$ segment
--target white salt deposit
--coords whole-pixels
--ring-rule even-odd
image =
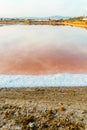
[[[0,75],[0,87],[41,87],[39,86],[43,87],[58,86],[87,86],[87,74],[56,74],[52,75],[40,75],[38,76],[34,75],[36,76],[32,75]]]

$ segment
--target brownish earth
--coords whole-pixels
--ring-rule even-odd
[[[40,87],[42,88],[4,88],[0,89],[0,130],[87,130],[87,87],[73,87],[75,88],[70,87],[64,88],[66,87],[50,88],[44,88]]]
[[[37,20],[33,19],[35,20],[27,19],[28,20],[24,19],[20,20],[21,19],[12,19],[14,20],[11,19],[9,20],[0,20],[0,25],[10,25],[17,24],[32,25],[53,25],[54,26],[59,25],[57,26],[63,25],[68,26],[66,25],[70,26],[74,26],[77,27],[86,28],[87,30],[87,21],[86,20],[82,20],[78,19],[79,20],[74,19],[70,19],[72,20],[68,19],[62,20],[64,19],[60,20],[54,20],[50,19],[46,20]]]

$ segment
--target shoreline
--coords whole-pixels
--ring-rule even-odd
[[[22,87],[20,86],[25,87],[41,87],[39,86],[45,87],[45,86],[49,87],[54,86],[54,87],[59,86],[63,87],[62,86],[68,87],[66,86],[73,86],[71,87],[78,86],[76,87],[81,86],[87,86],[87,74],[65,74],[65,73],[63,74],[59,73],[61,74],[47,75],[41,75],[35,76],[37,75],[0,75],[0,87]]]
[[[87,22],[84,20],[72,20],[74,19],[68,20],[32,20],[28,19],[30,20],[26,20],[22,19],[24,20],[0,20],[0,26],[9,25],[18,25],[16,24],[23,25],[44,25],[59,26],[67,26],[78,27],[87,29]]]

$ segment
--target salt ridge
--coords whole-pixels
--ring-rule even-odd
[[[60,86],[87,86],[87,74],[55,74],[53,75],[38,75],[40,76],[32,75],[0,75],[0,87],[38,87],[42,86],[40,87],[44,87],[48,86],[46,87],[55,86],[53,87]]]

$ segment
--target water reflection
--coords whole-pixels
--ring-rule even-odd
[[[13,25],[9,26],[4,26],[0,28],[0,73],[3,74],[46,74],[65,73],[87,73],[87,30],[79,28],[58,26],[38,26]]]

